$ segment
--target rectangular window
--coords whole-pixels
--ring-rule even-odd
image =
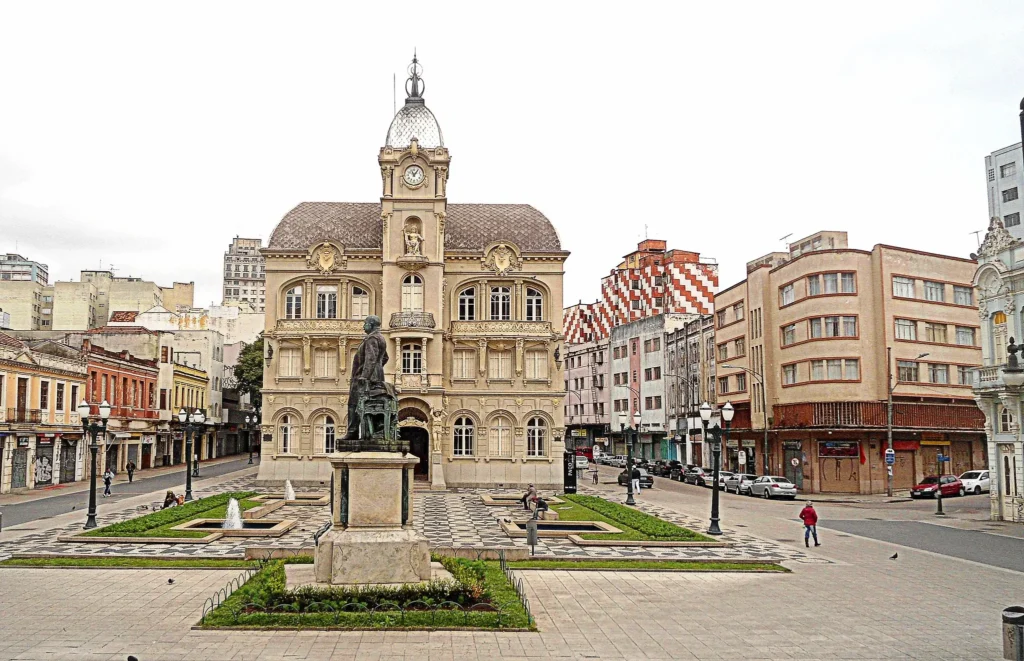
[[[423,359],[422,346],[418,343],[406,343],[402,345],[402,374],[419,374],[423,372]]]
[[[298,348],[283,348],[278,351],[280,357],[279,359],[278,374],[282,377],[296,377],[300,376],[301,364],[301,350]]]
[[[55,399],[55,410],[58,412],[64,412],[65,408],[64,400],[65,388],[65,384],[61,383],[56,384]]]
[[[746,373],[741,373],[736,375],[736,379],[737,383],[736,387],[737,391],[746,391],[747,388],[746,383]]]
[[[783,384],[787,385],[796,383],[797,375],[797,367],[794,363],[793,365],[787,365],[783,367]]]
[[[660,342],[660,338],[656,337],[651,339],[651,347],[652,345],[651,351],[654,352],[660,351],[661,347]]]
[[[337,318],[337,287],[331,286],[319,285],[317,288],[317,318],[322,319],[332,319]]]
[[[823,276],[824,284],[824,294],[833,294],[838,293],[838,273],[828,273]]]
[[[649,339],[644,341],[644,352],[646,353],[650,353],[651,351],[651,342]]]
[[[78,385],[72,385],[70,391],[71,403],[71,407],[74,409],[79,402],[78,395]],[[0,401],[4,400],[3,399],[3,392],[2,379],[0,379]]]
[[[895,334],[897,339],[910,340],[917,340],[917,322],[910,320],[897,318],[895,321]]]
[[[973,289],[970,287],[958,286],[954,285],[953,289],[954,293],[954,304],[961,305],[969,306],[973,305]]]
[[[842,361],[838,359],[829,359],[827,362],[827,375],[829,380],[842,380]]]
[[[1004,221],[1004,227],[1011,227],[1020,225],[1020,212],[1015,212],[1010,214],[1005,215],[1003,219]]]
[[[924,285],[925,299],[929,301],[943,302],[945,287],[943,283],[931,281],[924,281]]]
[[[651,381],[652,379],[652,368],[646,368],[644,371],[644,380],[647,381]]]
[[[811,380],[816,381],[825,380],[825,361],[821,360],[811,360]]]
[[[942,324],[928,323],[926,321],[925,325],[926,337],[926,341],[940,343],[947,343],[946,325]]]
[[[901,360],[897,362],[898,368],[898,381],[905,382],[915,382],[919,381],[919,364],[915,361],[907,361]]]
[[[796,324],[791,324],[784,327],[782,332],[783,338],[783,346],[789,345],[795,343],[796,339],[795,338],[796,328]]]
[[[911,298],[915,298],[914,284],[914,280],[906,277],[894,276],[893,279],[893,296],[898,297]]]
[[[971,327],[966,327],[956,326],[956,342],[958,345],[969,346],[975,346],[975,329]]]
[[[1016,162],[1009,162],[1011,163],[1004,164],[1000,166],[1000,178],[1006,178],[1015,176],[1016,170]]]
[[[795,299],[793,284],[791,284],[781,288],[780,293],[780,305],[785,306],[793,303]]]
[[[736,357],[741,357],[746,355],[745,348],[745,338],[737,338],[735,341],[735,353]]]
[[[825,333],[825,337],[839,337],[840,335],[841,326],[840,317],[836,316],[824,317]]]
[[[315,353],[315,370],[314,374],[316,378],[336,378],[337,374],[337,350],[329,349],[317,349]]]
[[[166,410],[168,407],[167,397],[168,397],[168,389],[160,389],[160,401],[159,399],[160,404],[159,408],[162,410]]]
[[[653,409],[658,410],[662,409],[663,403],[663,398],[660,396],[655,396],[653,399]]]
[[[465,349],[453,351],[453,378],[460,379],[470,379],[474,378],[474,373],[475,351]]]
[[[744,303],[740,302],[734,305],[735,319],[738,321],[744,319]]]
[[[729,392],[728,388],[729,388],[729,377],[720,377],[718,380],[719,392],[723,394]]]
[[[635,299],[631,301],[631,308],[634,310],[638,310],[642,309],[642,303],[640,299]]]
[[[938,384],[948,384],[948,365],[929,364],[929,378],[930,382]]]
[[[812,338],[819,338],[823,337],[822,324],[822,318],[813,318],[809,320],[810,336]]]
[[[728,346],[726,342],[718,346],[718,361],[724,361],[728,359]]]
[[[1004,203],[1018,199],[1018,191],[1016,187],[1002,191],[1002,200]]]
[[[490,318],[493,320],[511,320],[511,291],[510,287],[491,287],[490,309]]]
[[[958,383],[961,385],[973,385],[974,381],[973,379],[974,371],[971,367],[961,365],[957,367],[958,375]]]
[[[856,293],[855,276],[854,272],[843,272],[841,275],[840,289],[841,293]]]
[[[726,319],[726,314],[724,310],[723,310],[716,313],[717,326],[720,328],[724,326],[726,322],[725,317]]]
[[[848,337],[855,337],[858,335],[857,326],[857,317],[853,316],[842,316],[842,322],[843,328],[842,335]]]
[[[525,352],[525,379],[544,380],[548,378],[548,366],[547,353],[542,350],[530,350]],[[585,379],[581,379],[580,388],[585,383]]]
[[[807,281],[808,296],[817,296],[822,293],[820,275],[811,275],[813,276],[808,276]]]
[[[490,379],[497,380],[507,380],[511,379],[511,363],[512,355],[511,351],[504,351],[490,350],[488,354],[488,374]]]
[[[846,359],[844,362],[844,379],[849,380],[859,380],[860,376],[859,369],[859,360],[855,359]]]
[[[40,409],[47,410],[49,406],[49,381],[40,381]]]

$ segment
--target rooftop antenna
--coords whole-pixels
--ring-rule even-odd
[[[783,242],[787,241],[785,240],[792,236],[792,233],[790,233],[779,239],[779,240]],[[787,250],[788,248],[788,242],[787,245]]]
[[[973,234],[975,235],[978,246],[979,250],[980,249],[981,243],[980,239],[978,235],[982,232],[982,230],[978,230],[978,231],[971,232],[968,234]]]

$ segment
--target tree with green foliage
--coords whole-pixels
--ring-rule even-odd
[[[237,385],[237,389],[240,395],[249,394],[252,407],[261,407],[261,393],[263,385],[264,355],[264,340],[262,332],[254,342],[244,344],[233,372]]]

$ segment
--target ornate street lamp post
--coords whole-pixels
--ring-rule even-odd
[[[186,446],[186,491],[184,501],[193,501],[192,490],[192,471],[193,441],[200,432],[204,428],[205,416],[201,409],[196,409],[189,414],[183,407],[179,412],[178,417],[185,434]]]
[[[105,400],[98,406],[99,417],[102,423],[97,424],[94,417],[91,423],[89,418],[92,407],[84,400],[78,406],[78,410],[85,433],[91,437],[90,450],[91,456],[90,493],[87,517],[84,529],[96,528],[96,488],[97,454],[99,447],[97,442],[98,434],[102,432],[105,438],[107,423],[111,410],[110,404]]]
[[[252,437],[253,425],[258,429],[259,419],[259,407],[255,407],[249,416],[248,414],[245,419],[247,438],[248,451],[249,455],[248,464],[253,464],[253,452]]]
[[[722,430],[716,426],[712,441],[713,459],[713,475],[711,516],[708,534],[715,535],[722,534],[719,524],[719,492],[720,466],[723,438]],[[734,408],[729,401],[720,410],[721,419],[725,422],[724,439],[727,443],[729,429],[734,415]],[[702,406],[702,420],[704,415]],[[710,410],[707,417],[710,418]]]

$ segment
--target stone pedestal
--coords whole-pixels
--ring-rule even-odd
[[[431,465],[430,469],[431,483],[431,490],[438,490],[442,491],[447,489],[444,473],[442,454],[441,452],[433,451],[430,456]]]
[[[366,584],[412,583],[429,580],[431,576],[429,547],[426,539],[413,529],[413,469],[419,460],[415,455],[387,452],[353,452],[336,454],[330,457],[334,477],[333,512],[333,528],[321,538],[315,553],[314,571],[317,583],[346,584]]]

